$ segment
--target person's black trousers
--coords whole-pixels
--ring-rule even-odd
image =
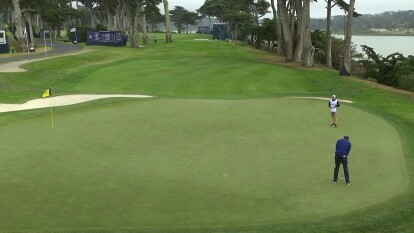
[[[346,183],[350,183],[348,167],[348,163],[347,158],[346,156],[335,156],[335,163],[334,176],[334,180],[332,181],[336,182],[338,178],[338,174],[340,166],[341,162],[342,163],[345,177]]]

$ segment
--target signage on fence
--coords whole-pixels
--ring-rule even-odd
[[[117,46],[124,46],[124,37],[123,32],[119,31],[88,31],[87,34],[87,45],[98,45]]]

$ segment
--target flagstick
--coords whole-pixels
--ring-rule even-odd
[[[54,129],[54,121],[53,114],[52,101],[51,97],[49,97],[50,99],[50,104],[51,116],[52,130]]]

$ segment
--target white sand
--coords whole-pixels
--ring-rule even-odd
[[[124,97],[129,98],[152,98],[152,96],[142,95],[123,95],[119,94],[109,95],[90,95],[84,94],[86,95],[71,95],[57,96],[49,98],[35,99],[22,104],[0,104],[0,112],[8,112],[26,110],[33,109],[46,108],[51,106],[51,104],[54,106],[63,106],[76,104],[90,101],[99,99],[110,98],[120,98]]]
[[[107,95],[101,94],[99,95],[83,94],[81,95],[71,95],[57,96],[49,98],[34,99],[22,104],[0,104],[0,112],[7,112],[27,110],[33,109],[46,108],[53,106],[63,106],[77,104],[94,100],[108,98],[153,98],[153,96],[143,95],[127,95],[119,94]],[[331,98],[317,97],[286,97],[289,98],[298,98],[311,99],[328,100]],[[348,100],[342,100],[341,98],[340,102],[353,103],[352,101]]]
[[[37,99],[31,100],[23,104],[0,104],[0,112],[8,112],[26,110],[33,109],[46,108],[51,106],[51,104],[54,106],[63,106],[76,104],[90,101],[99,99],[110,98],[118,98],[122,97],[133,98],[151,98],[154,96],[140,95],[124,95],[120,94],[112,95],[91,95],[85,94],[83,95],[76,95],[54,96],[56,97]],[[42,60],[48,59],[56,57],[75,55],[78,54],[93,51],[85,49],[80,51],[61,55],[57,56],[47,57],[36,59],[0,64],[0,72],[23,72],[27,70],[19,68],[20,65]],[[311,99],[328,100],[331,98],[317,97],[286,97],[289,98],[300,98]],[[337,99],[341,102],[350,103],[354,103],[349,100]]]
[[[331,99],[332,98],[318,97],[296,97],[292,96],[294,97],[286,97],[289,98],[296,98],[311,99],[316,99],[323,100],[327,100],[327,101]],[[348,103],[352,103],[354,102],[350,100],[340,99],[338,97],[338,101]]]
[[[31,60],[27,60],[15,62],[13,62],[2,64],[0,66],[0,72],[25,72],[26,70],[20,68],[21,65],[36,61],[40,60],[42,59],[35,59]]]

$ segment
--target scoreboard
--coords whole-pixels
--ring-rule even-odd
[[[88,31],[87,34],[87,45],[98,45],[117,46],[124,46],[124,37],[123,32],[119,31]]]

